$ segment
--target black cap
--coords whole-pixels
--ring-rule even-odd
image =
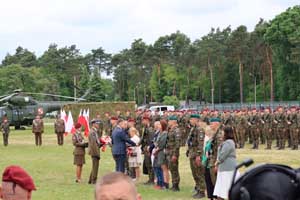
[[[93,121],[92,119],[90,123],[93,124],[95,123],[100,124],[102,122],[98,119],[93,119]]]

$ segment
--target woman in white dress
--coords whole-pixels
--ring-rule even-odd
[[[219,200],[228,198],[228,194],[231,184],[233,176],[234,171],[237,164],[236,157],[236,152],[234,138],[233,131],[232,127],[225,127],[223,134],[223,141],[221,145],[219,146],[218,151],[217,160],[215,164],[215,165],[218,169],[216,184],[214,190],[214,196],[217,196]]]
[[[129,147],[129,155],[128,159],[129,167],[134,169],[136,176],[136,181],[138,181],[140,177],[140,167],[142,163],[142,159],[141,148],[142,147],[138,146],[140,142],[140,139],[139,134],[136,128],[133,127],[129,129],[129,135],[131,140],[136,143],[137,146],[135,147]]]

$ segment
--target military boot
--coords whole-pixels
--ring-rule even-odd
[[[179,184],[178,183],[174,183],[172,189],[172,191],[176,192],[180,191]]]
[[[164,187],[167,189],[169,189],[169,183],[164,182]]]
[[[199,189],[196,194],[193,195],[193,198],[196,199],[200,199],[205,197],[205,196],[204,192],[200,192]]]

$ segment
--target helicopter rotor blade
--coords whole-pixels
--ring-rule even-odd
[[[26,94],[39,95],[50,96],[55,97],[59,97],[67,99],[71,99],[75,100],[74,99],[78,101],[82,101],[86,100],[86,99],[78,97],[78,98],[68,96],[58,95],[53,94],[41,93],[23,92]]]
[[[13,94],[5,95],[0,97],[0,99],[1,97],[0,102],[4,102],[8,101],[11,97],[15,96],[17,93],[11,93]]]

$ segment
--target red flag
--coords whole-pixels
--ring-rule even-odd
[[[84,121],[85,131],[84,135],[87,137],[89,134],[90,129],[89,124],[89,109],[83,112]]]
[[[84,110],[83,113],[81,109],[80,111],[79,115],[78,120],[77,122],[81,124],[81,125],[85,127],[85,119],[83,115]]]

